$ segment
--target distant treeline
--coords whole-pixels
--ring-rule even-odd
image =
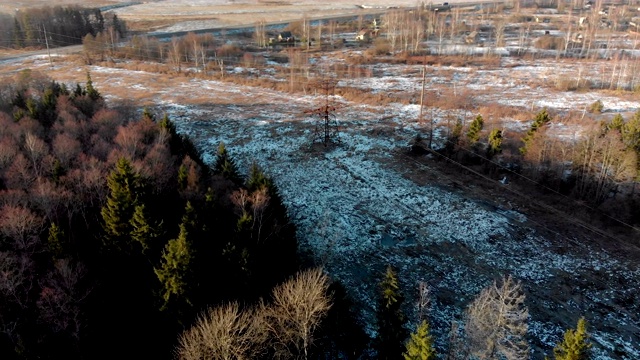
[[[126,24],[114,14],[103,14],[98,8],[85,8],[76,6],[70,7],[62,7],[58,6],[34,9],[22,9],[16,12],[14,16],[0,13],[0,48],[12,48],[17,49],[29,47],[46,47],[45,32],[49,47],[56,47],[81,44],[82,38],[89,34],[95,36],[101,33],[111,33],[119,38],[124,37],[126,32]]]

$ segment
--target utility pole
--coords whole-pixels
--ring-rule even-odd
[[[335,115],[336,107],[331,104],[331,95],[335,94],[336,80],[332,79],[323,79],[318,81],[317,87],[323,90],[325,98],[325,102],[324,105],[316,109],[305,111],[306,115],[318,115],[322,122],[316,124],[316,128],[314,133],[313,144],[317,141],[321,142],[326,147],[339,142],[339,130]]]
[[[43,25],[43,30],[45,39],[45,43],[47,48],[48,56],[51,68],[52,67],[53,67],[51,55],[49,46],[48,42],[48,38],[44,24]]]
[[[423,67],[422,71],[423,75],[422,82],[421,98],[420,105],[420,109],[419,122],[422,123],[423,121],[423,117],[424,97],[425,90],[426,74],[426,61]]]

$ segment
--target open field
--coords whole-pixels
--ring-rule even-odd
[[[338,1],[313,1],[309,0],[293,1],[265,0],[162,0],[158,1],[150,1],[111,10],[130,23],[131,28],[138,30],[151,28],[158,29],[178,24],[195,28],[201,28],[227,26],[252,25],[261,20],[268,22],[291,21],[297,20],[304,15],[310,17],[341,16],[350,15],[357,16],[361,14],[378,13],[390,7],[414,7],[422,3],[415,0],[398,0],[386,1],[378,0],[358,1],[354,0]],[[13,13],[20,8],[78,4],[78,0],[62,0],[48,1],[42,0],[14,1],[0,0],[0,12]],[[106,6],[131,3],[136,1],[114,0],[92,0],[81,2],[82,6]],[[450,0],[450,4],[468,2],[468,0]]]

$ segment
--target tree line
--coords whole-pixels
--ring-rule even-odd
[[[118,18],[116,14],[112,13],[103,14],[99,8],[87,8],[76,6],[57,6],[41,8],[21,9],[14,15],[0,14],[0,47],[19,49],[24,48],[44,48],[45,46],[56,47],[81,44],[83,38],[87,35],[96,36],[102,33],[109,37],[112,42],[125,37],[127,32],[126,23]]]
[[[592,118],[593,125],[569,139],[561,139],[550,124],[556,121],[563,121],[559,115],[553,115],[544,109],[537,113],[524,134],[515,133],[502,128],[485,129],[483,115],[478,115],[466,125],[460,118],[448,129],[445,144],[438,152],[467,166],[474,166],[490,175],[502,177],[507,176],[509,180],[525,180],[542,191],[552,192],[584,202],[609,216],[631,224],[640,224],[640,214],[637,210],[637,205],[640,201],[637,186],[640,179],[640,110],[628,118],[618,114],[609,120],[598,121]],[[418,148],[428,148],[421,136],[414,141]]]

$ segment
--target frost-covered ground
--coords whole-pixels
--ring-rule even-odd
[[[218,143],[223,142],[244,171],[255,161],[274,177],[298,230],[301,248],[313,254],[333,278],[340,279],[355,299],[364,319],[371,320],[375,311],[376,285],[388,263],[397,268],[402,287],[411,302],[419,279],[427,282],[432,290],[434,306],[430,316],[439,345],[445,346],[450,323],[482,288],[500,276],[510,274],[524,282],[531,316],[530,334],[538,358],[549,353],[567,326],[574,326],[578,317],[585,315],[592,325],[595,359],[640,359],[639,299],[640,275],[636,259],[608,252],[577,233],[558,232],[529,216],[526,210],[511,209],[503,202],[490,203],[467,195],[467,190],[480,191],[480,185],[461,181],[463,190],[451,190],[447,178],[436,177],[428,159],[407,157],[407,144],[418,131],[424,133],[423,125],[416,122],[420,106],[408,104],[364,105],[333,98],[339,106],[340,144],[325,152],[311,147],[316,121],[304,112],[323,103],[321,98],[221,82],[94,66],[86,68],[58,64],[51,70],[45,58],[33,58],[25,64],[9,60],[1,64],[6,73],[25,67],[46,71],[52,78],[72,84],[83,81],[89,69],[96,87],[112,102],[131,98],[170,115],[180,131],[193,137],[209,163],[213,161]],[[640,103],[606,93],[559,92],[534,85],[525,79],[550,76],[551,70],[571,72],[570,64],[559,62],[524,62],[513,68],[475,69],[460,67],[432,68],[428,88],[450,87],[452,78],[460,88],[479,88],[477,97],[487,103],[494,101],[539,108],[543,106],[562,111],[568,103],[585,107],[599,97],[610,111],[629,113],[640,109]],[[419,67],[376,65],[373,79],[344,79],[344,84],[380,92],[420,92]],[[560,134],[579,131],[579,125],[554,124],[552,129]],[[449,111],[441,109],[428,109],[442,126]],[[456,115],[472,117],[474,113],[457,111]],[[376,329],[369,323],[367,331],[373,335]],[[497,191],[492,197],[499,199],[502,195]]]
[[[195,138],[208,161],[213,161],[215,148],[222,140],[244,170],[254,161],[267,169],[276,180],[298,230],[302,248],[312,251],[332,276],[341,280],[362,307],[363,318],[373,319],[377,280],[388,263],[395,267],[411,300],[418,280],[427,281],[435,295],[432,321],[441,345],[453,317],[459,316],[461,307],[493,279],[510,273],[525,283],[531,312],[531,334],[537,346],[550,351],[566,326],[557,323],[584,315],[594,324],[594,338],[598,343],[594,359],[639,358],[635,289],[639,286],[640,272],[635,264],[618,260],[603,251],[581,244],[580,239],[565,238],[549,240],[533,229],[523,214],[498,208],[431,185],[420,186],[404,177],[397,167],[389,164],[402,159],[412,127],[406,118],[379,123],[372,114],[355,111],[341,115],[346,119],[340,138],[342,145],[328,152],[308,151],[314,128],[307,123],[292,122],[288,116],[269,112],[256,113],[239,120],[237,112],[212,108],[193,122],[188,115],[177,119],[179,129]],[[185,114],[185,107],[162,103],[161,108],[171,114]],[[566,247],[559,247],[557,242],[567,242]],[[373,334],[376,329],[369,325],[368,331]],[[429,172],[428,164],[422,171]]]

